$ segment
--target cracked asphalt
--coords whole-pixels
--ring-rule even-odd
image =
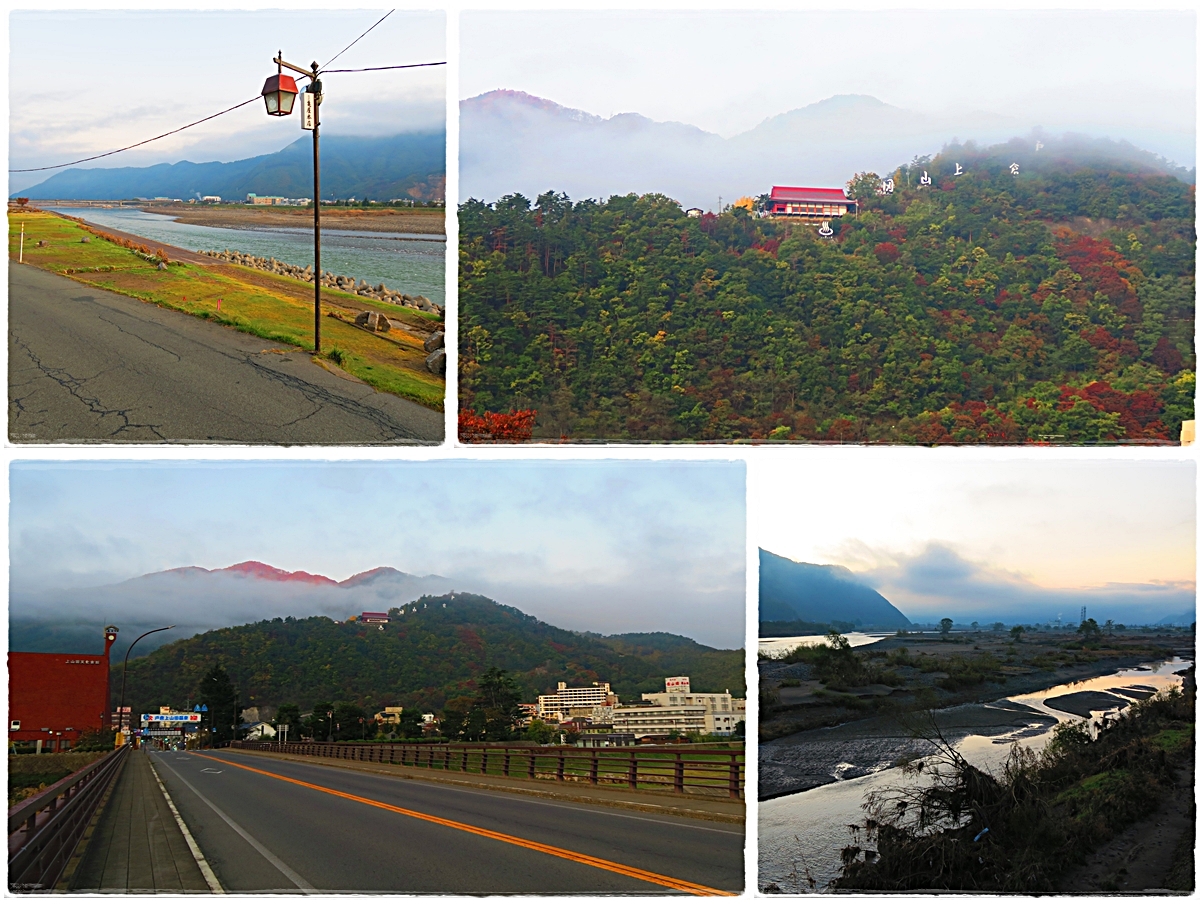
[[[308,353],[131,298],[81,284],[62,276],[9,262],[9,439],[16,444],[56,442],[302,444],[432,444],[443,439],[443,414],[318,367]]]

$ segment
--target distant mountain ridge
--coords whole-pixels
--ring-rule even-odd
[[[839,95],[770,117],[748,131],[727,139],[688,124],[655,121],[634,112],[605,118],[520,91],[499,89],[460,102],[460,201],[474,198],[491,202],[515,192],[532,198],[548,190],[567,193],[573,200],[660,192],[688,206],[716,209],[720,195],[729,203],[741,195],[756,196],[769,191],[773,185],[822,185],[841,188],[858,171],[888,172],[917,156],[935,154],[948,144],[972,140],[981,145],[1000,143],[1031,130],[1034,124],[982,111],[936,117],[893,106],[868,95]],[[1134,158],[1143,155],[1154,166],[1159,158],[1131,147]]]
[[[106,200],[145,197],[193,198],[214,194],[226,199],[243,200],[248,193],[295,198],[313,196],[312,142],[306,135],[275,153],[229,162],[194,163],[190,161],[141,167],[67,169],[13,195],[38,199]],[[329,135],[322,138],[322,199],[369,198],[375,200],[410,198],[421,201],[444,199],[446,162],[445,133],[441,130],[379,137]]]
[[[759,622],[806,622],[819,624],[850,623],[861,629],[894,629],[910,627],[910,620],[877,591],[859,582],[850,570],[837,566],[824,566],[793,561],[761,549],[760,554],[760,587]]]
[[[198,681],[213,664],[223,664],[245,700],[269,706],[293,701],[305,709],[322,699],[370,706],[399,705],[439,708],[451,697],[474,692],[476,678],[489,667],[503,668],[513,676],[527,701],[555,689],[558,681],[578,686],[595,681],[608,681],[626,701],[638,700],[639,693],[662,689],[665,676],[690,675],[693,689],[702,692],[730,691],[744,695],[744,651],[712,649],[683,637],[663,633],[604,636],[567,631],[477,594],[456,593],[422,597],[408,605],[387,607],[393,620],[383,627],[324,618],[279,618],[211,631],[174,642],[130,663],[127,697],[137,707],[194,701]]]
[[[343,581],[304,571],[288,571],[254,560],[216,569],[188,566],[146,574],[106,586],[66,590],[10,590],[10,649],[37,652],[72,650],[89,651],[96,643],[97,629],[91,626],[98,617],[122,627],[114,654],[123,656],[125,645],[143,631],[177,622],[178,629],[149,637],[136,648],[143,654],[161,644],[203,631],[275,617],[322,615],[339,621],[362,611],[377,611],[408,602],[423,595],[445,593],[455,588],[451,580],[440,575],[413,575],[386,566],[355,574]],[[184,611],[203,615],[181,616]],[[53,610],[53,619],[43,614]]]

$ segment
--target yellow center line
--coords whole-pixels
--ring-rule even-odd
[[[395,813],[521,847],[676,890],[698,895],[735,896],[736,893],[721,890],[557,847],[404,808],[249,766],[236,762],[203,754],[194,755],[307,788]]]

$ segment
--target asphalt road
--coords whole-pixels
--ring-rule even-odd
[[[224,889],[233,893],[259,891],[383,892],[473,894],[737,892],[743,888],[743,828],[739,826],[436,784],[220,751],[203,755],[181,752],[155,753],[152,758],[182,817]],[[675,880],[697,887],[672,887]]]
[[[265,444],[362,444],[437,443],[443,438],[443,415],[320,368],[307,353],[177,312],[84,285],[58,275],[9,262],[9,439],[14,442],[199,442]]]

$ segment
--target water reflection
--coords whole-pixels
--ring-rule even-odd
[[[864,815],[861,805],[871,791],[901,787],[914,781],[897,768],[887,767],[874,772],[760,803],[758,821],[759,853],[759,887],[773,881],[785,892],[822,891],[840,872],[840,850],[851,841],[850,825],[859,825]],[[1191,664],[1177,656],[1169,661],[1120,670],[1102,677],[1053,686],[1038,692],[1014,695],[994,704],[977,704],[986,708],[1018,705],[1029,708],[1043,716],[1024,725],[972,733],[955,744],[957,751],[978,768],[997,770],[1004,764],[1013,743],[1037,751],[1045,746],[1052,727],[1059,722],[1082,721],[1076,716],[1047,706],[1044,700],[1070,693],[1143,685],[1159,690],[1183,684],[1180,676],[1174,674]],[[1101,717],[1105,711],[1092,711],[1092,719]]]

